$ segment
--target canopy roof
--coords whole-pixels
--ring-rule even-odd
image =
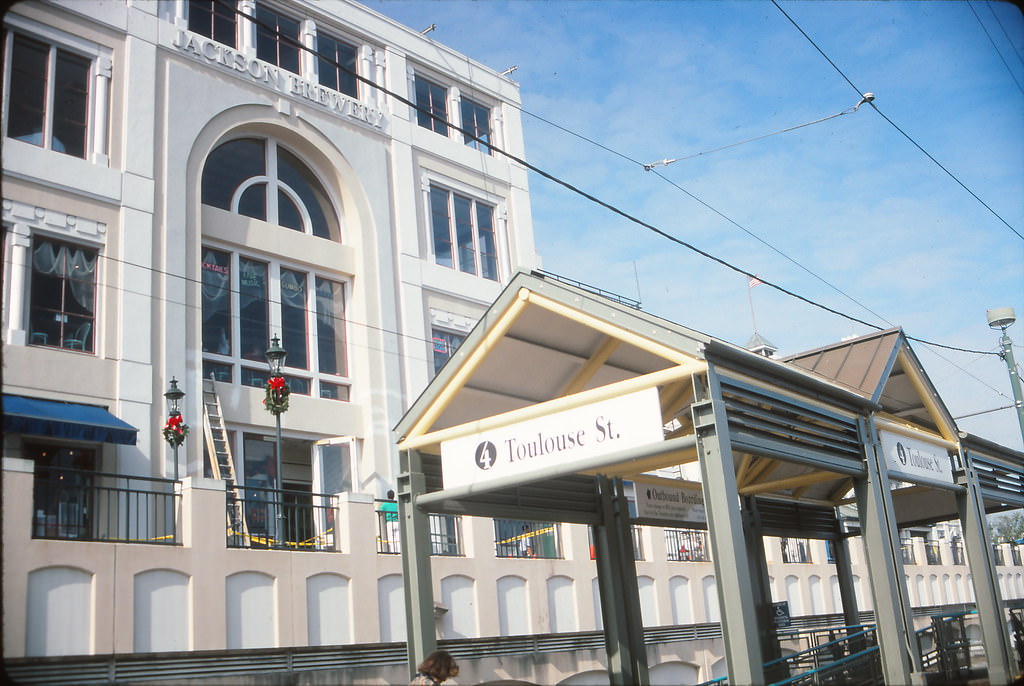
[[[699,489],[693,408],[696,382],[713,370],[725,404],[739,492],[803,507],[833,508],[847,499],[855,475],[863,471],[859,417],[873,411],[891,428],[956,451],[958,436],[955,424],[898,328],[780,360],[772,360],[544,274],[518,273],[396,427],[400,449],[415,449],[420,455],[427,491],[416,502],[428,510],[511,518],[595,522],[598,516],[592,475],[598,473],[636,481],[678,485],[680,477]],[[482,487],[444,488],[440,458],[442,442],[623,395],[644,388],[657,388],[664,441],[577,467],[555,465],[541,472]],[[928,508],[933,521],[956,516],[951,492],[938,509]],[[1024,464],[1021,454],[1008,461]],[[908,523],[918,514],[906,512]]]
[[[12,395],[3,395],[3,426],[5,432],[95,442],[135,445],[138,430],[101,407],[76,403],[63,402]]]

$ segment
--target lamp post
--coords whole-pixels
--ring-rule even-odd
[[[281,371],[287,355],[286,350],[281,347],[278,337],[275,333],[266,352],[266,357],[270,372],[270,379],[268,383],[268,397],[273,400],[274,408],[268,402],[268,409],[275,415],[276,425],[276,470],[277,480],[275,538],[282,540],[283,518],[283,483],[282,460],[281,415],[285,409],[277,405],[287,396],[286,388]]]
[[[184,438],[184,434],[179,428],[181,423],[179,418],[181,417],[180,408],[181,401],[185,395],[185,392],[178,388],[176,377],[172,377],[168,390],[163,394],[167,402],[169,415],[168,426],[173,426],[181,436],[175,440],[171,441],[173,453],[174,469],[174,480],[176,483],[179,479],[178,458],[178,450],[180,443]]]
[[[999,354],[1006,364],[1009,373],[1012,391],[1019,424],[1021,429],[1022,439],[1024,439],[1024,392],[1021,387],[1021,379],[1014,360],[1012,349],[1012,342],[1007,333],[1007,328],[1016,322],[1015,311],[1010,307],[987,309],[987,317],[990,328],[1001,330],[1002,334],[1000,340],[1001,349]]]

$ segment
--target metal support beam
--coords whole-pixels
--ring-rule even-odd
[[[400,473],[397,479],[398,490],[397,494],[400,524],[402,570],[403,570],[408,652],[407,657],[410,678],[414,677],[418,663],[436,649],[437,643],[434,614],[430,550],[429,515],[415,506],[416,498],[426,490],[420,455],[415,451],[409,450],[400,452]]]
[[[735,467],[724,404],[715,367],[709,363],[705,377],[694,376],[695,401],[691,409],[697,438],[697,444],[719,601],[727,662],[729,684],[765,684],[762,653],[754,595],[747,575],[750,569],[743,530],[743,523],[735,475]]]
[[[857,604],[855,584],[850,551],[849,537],[843,537],[832,540],[834,561],[836,569],[840,598],[843,610],[844,622],[847,626],[860,625],[859,609]]]
[[[759,634],[761,642],[762,658],[765,662],[770,662],[782,656],[772,605],[772,599],[764,540],[764,532],[756,497],[743,497],[742,502],[744,519],[746,523],[744,527],[749,567],[748,576],[757,609]],[[771,682],[780,681],[790,676],[786,665],[782,664],[766,670],[766,679]]]
[[[858,428],[865,453],[866,477],[856,477],[854,485],[859,519],[866,553],[869,578],[876,618],[876,628],[885,682],[891,684],[906,684],[920,682],[922,669],[919,652],[913,645],[913,628],[911,610],[899,548],[899,541],[890,489],[888,474],[874,430],[864,419],[858,419]]]
[[[611,686],[624,686],[649,683],[638,588],[629,523],[628,503],[623,493],[621,480],[612,480],[604,476],[596,477],[602,512],[602,523],[594,528],[595,555],[598,571],[598,580]]]
[[[964,469],[958,480],[966,488],[955,496],[961,524],[967,562],[970,569],[975,595],[975,601],[982,633],[982,642],[987,659],[990,684],[1009,684],[1012,680],[1014,659],[997,581],[997,575],[980,487],[968,452],[961,449],[961,461]]]

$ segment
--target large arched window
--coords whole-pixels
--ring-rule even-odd
[[[238,138],[223,143],[210,153],[203,171],[202,182],[202,203],[229,211],[335,241],[341,241],[339,221],[323,185],[300,158],[276,142],[260,138]]]

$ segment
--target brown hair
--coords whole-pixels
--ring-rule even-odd
[[[432,653],[428,656],[418,665],[417,670],[421,673],[426,674],[439,683],[444,681],[449,678],[457,676],[459,672],[459,668],[457,662],[447,651],[440,650]]]

